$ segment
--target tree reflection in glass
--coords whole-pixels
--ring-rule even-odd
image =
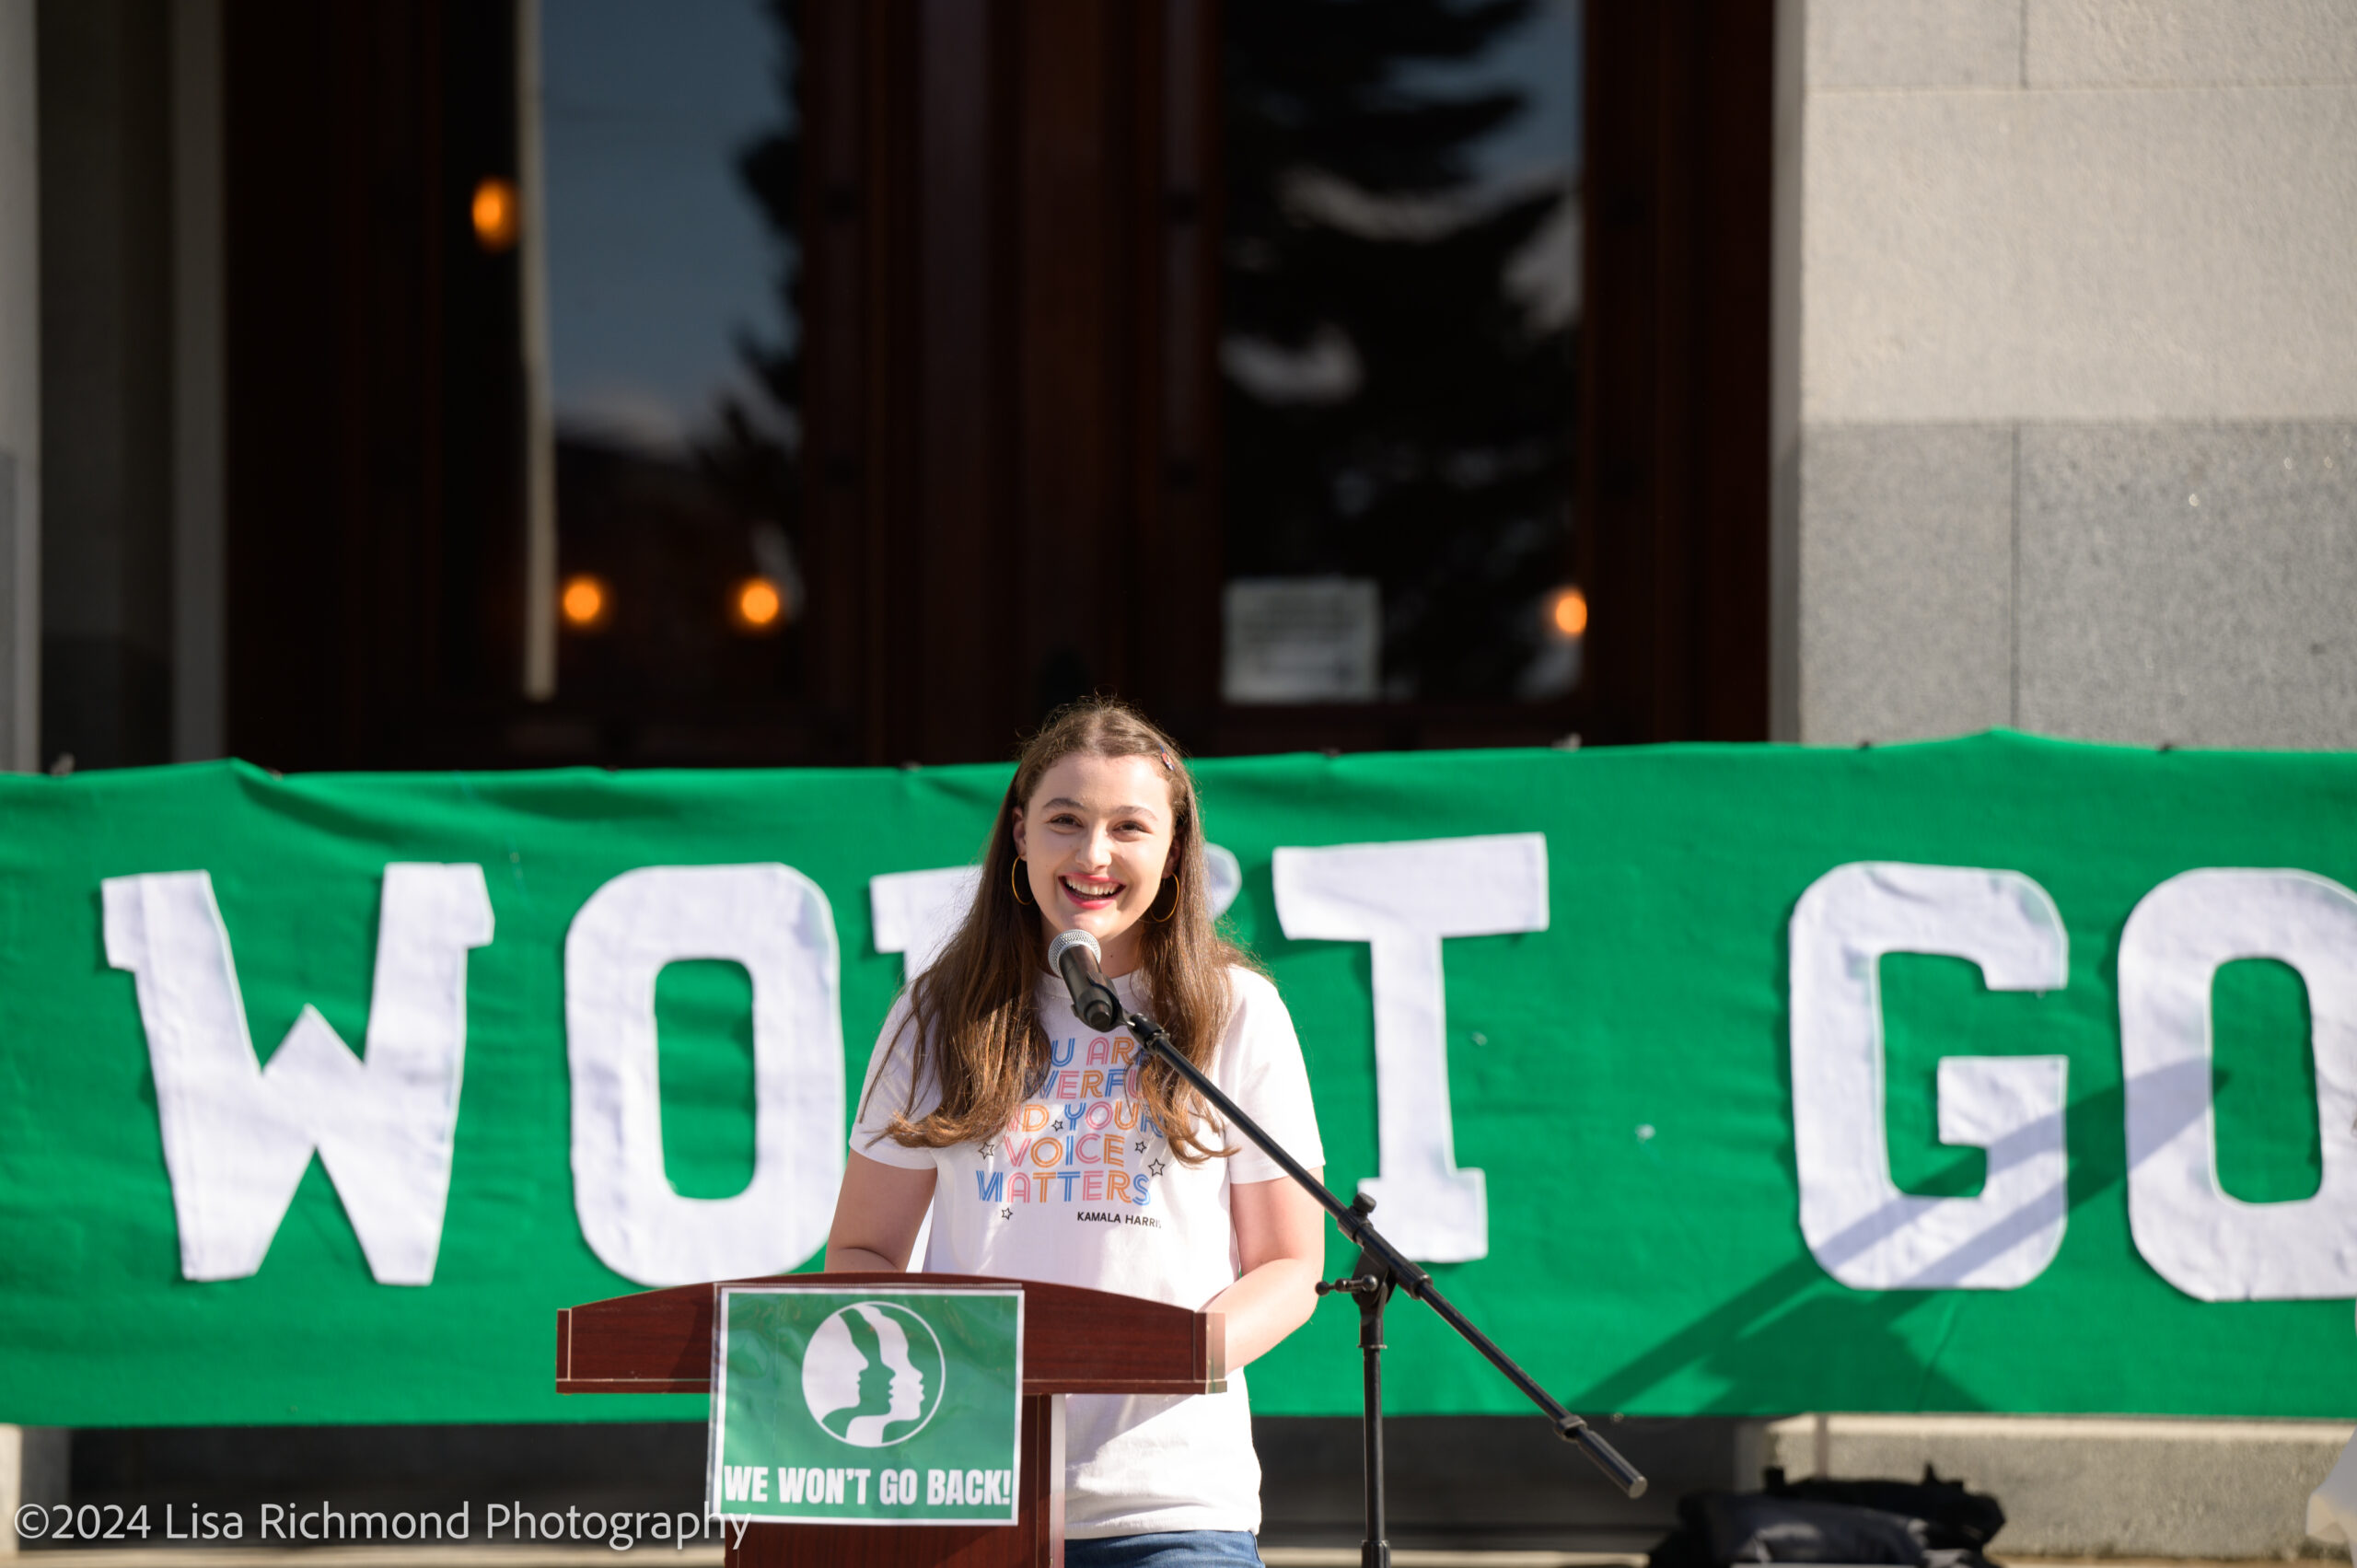
[[[1255,0],[1224,11],[1226,181],[1223,273],[1226,574],[1230,579],[1323,579],[1374,585],[1382,700],[1546,699],[1576,684],[1579,641],[1562,612],[1570,562],[1578,235],[1578,0]],[[1230,587],[1229,691],[1237,691],[1236,615],[1251,603]]]

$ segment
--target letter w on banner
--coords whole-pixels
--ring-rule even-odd
[[[265,1069],[256,1058],[226,931],[207,871],[148,874],[103,881],[104,938],[110,966],[132,971],[157,1086],[163,1146],[177,1214],[184,1277],[205,1282],[243,1278],[257,1272],[316,1149],[343,1202],[376,1280],[389,1285],[432,1283],[447,1204],[466,1036],[466,953],[493,940],[493,914],[479,865],[394,863],[386,865],[365,1059],[355,1056],[317,1010],[307,1004]]]

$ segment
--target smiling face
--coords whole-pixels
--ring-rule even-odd
[[[1168,772],[1157,757],[1136,755],[1110,758],[1075,752],[1051,765],[1015,816],[1013,830],[1016,853],[1024,857],[1029,889],[1050,937],[1068,929],[1086,929],[1097,937],[1103,950],[1103,967],[1108,976],[1128,973],[1141,962],[1139,923],[1154,904],[1171,863],[1175,827]]]

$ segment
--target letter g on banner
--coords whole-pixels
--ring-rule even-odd
[[[2357,1114],[2357,896],[2332,880],[2299,870],[2203,869],[2174,876],[2142,898],[2124,926],[2119,963],[2122,1061],[2125,1083],[2131,1229],[2139,1252],[2169,1283],[2200,1300],[2309,1299],[2357,1296],[2357,1153],[2349,1132]],[[2218,1179],[2211,1001],[2214,973],[2225,961],[2273,958],[2297,970],[2308,992],[2323,1169],[2319,1190],[2306,1200],[2249,1202],[2226,1194]]]
[[[2058,1252],[2066,1223],[2065,1057],[1944,1057],[1938,1067],[1938,1133],[1943,1144],[1981,1146],[1988,1154],[1985,1187],[1977,1198],[1931,1198],[1902,1193],[1891,1178],[1886,1121],[1886,1068],[1877,963],[1884,954],[1900,952],[1959,957],[1978,963],[1990,990],[2061,990],[2067,981],[2067,935],[2051,898],[2020,872],[1860,862],[1828,872],[1802,895],[1791,921],[1791,1059],[1802,1231],[1814,1256],[1834,1278],[1855,1289],[2017,1288],[2039,1275]]]
[[[641,867],[605,883],[575,915],[565,944],[565,1014],[572,1086],[572,1156],[577,1214],[586,1242],[610,1269],[641,1284],[666,1285],[784,1272],[823,1244],[842,1171],[845,1098],[838,941],[826,897],[807,877],[783,865]],[[754,1175],[745,1191],[726,1199],[686,1199],[669,1184],[663,1157],[655,998],[656,977],[668,963],[698,958],[738,961],[751,976],[756,1119]]]

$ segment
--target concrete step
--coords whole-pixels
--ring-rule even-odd
[[[2348,1550],[2312,1539],[2304,1532],[2307,1496],[2324,1480],[2357,1427],[2342,1422],[2237,1421],[1985,1415],[1809,1414],[1770,1423],[1765,1459],[1795,1479],[1812,1475],[1913,1479],[1928,1465],[2000,1500],[2009,1519],[1991,1549],[2009,1564],[2037,1555],[2059,1559],[2271,1560],[2348,1557]]]

